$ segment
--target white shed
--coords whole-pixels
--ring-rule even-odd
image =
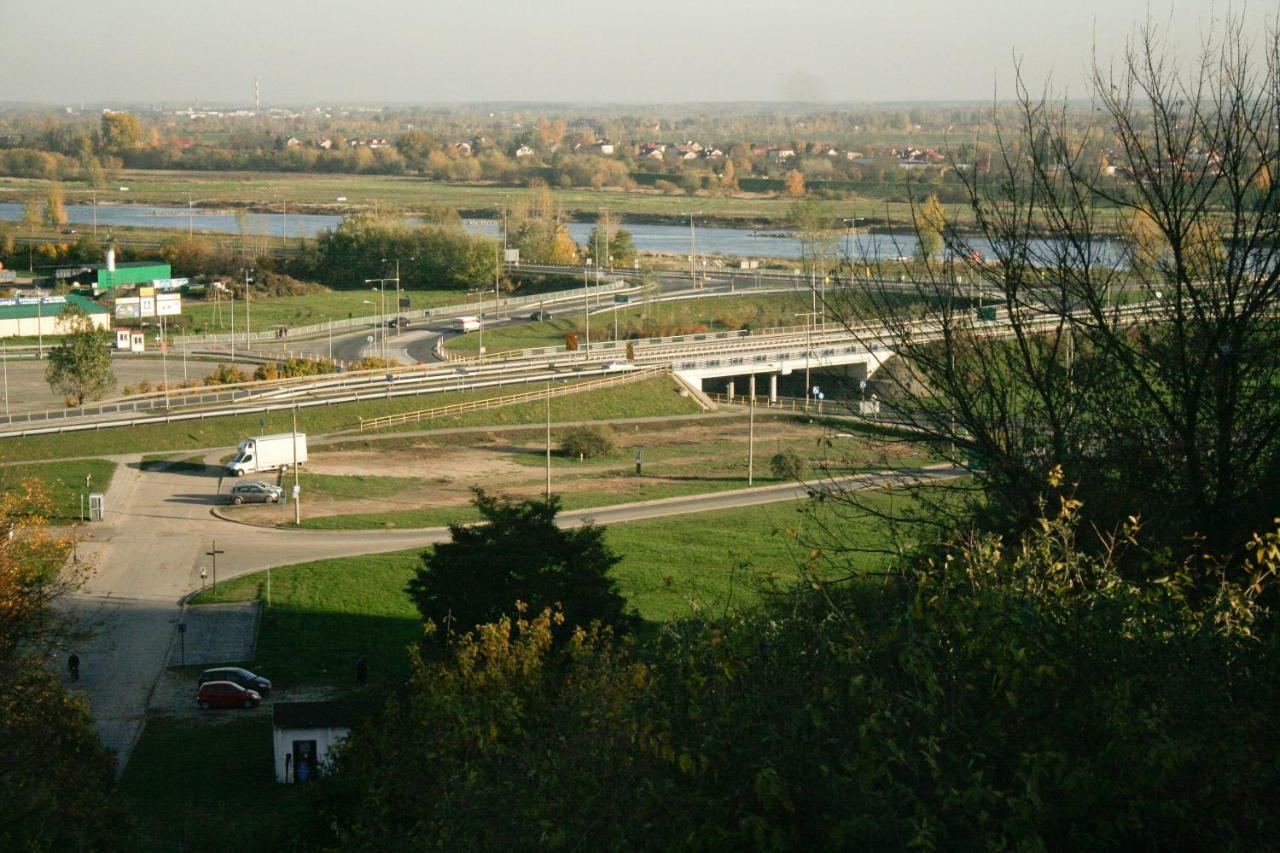
[[[273,737],[275,778],[278,783],[289,783],[313,781],[330,760],[332,750],[348,736],[353,722],[364,709],[346,702],[330,701],[276,702],[273,707]]]

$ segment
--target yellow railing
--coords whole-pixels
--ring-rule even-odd
[[[361,418],[359,426],[360,431],[425,420],[471,412],[496,408],[527,402],[544,400],[548,397],[559,397],[643,380],[670,373],[668,366],[640,369],[598,379],[567,385],[552,383],[551,388],[452,404],[418,411],[367,419]]]

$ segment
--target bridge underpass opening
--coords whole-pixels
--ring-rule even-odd
[[[867,364],[850,364],[846,365],[815,367],[810,368],[808,389],[804,369],[792,369],[790,373],[764,372],[756,373],[756,398],[768,400],[770,396],[770,376],[777,376],[777,396],[784,398],[802,399],[808,396],[813,386],[817,386],[826,400],[838,404],[854,403],[862,397],[861,381],[867,378]],[[739,375],[718,377],[709,377],[702,380],[702,389],[708,393],[745,397],[749,392],[750,372]],[[878,393],[875,379],[870,379],[866,389],[866,394]]]

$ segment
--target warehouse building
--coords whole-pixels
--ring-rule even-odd
[[[151,261],[129,262],[116,263],[114,249],[107,250],[105,263],[65,267],[56,272],[56,278],[63,280],[70,280],[80,285],[91,286],[94,295],[128,285],[149,285],[157,281],[168,283],[173,278],[170,264]]]
[[[26,297],[0,300],[0,338],[63,334],[67,331],[58,314],[68,305],[75,305],[85,310],[95,327],[107,330],[111,329],[111,311],[81,296],[71,294],[63,296]]]

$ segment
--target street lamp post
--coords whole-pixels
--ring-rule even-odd
[[[695,289],[698,287],[696,260],[696,245],[694,215],[701,215],[702,211],[688,211],[690,228],[690,251],[689,255],[690,265],[691,287]]]
[[[244,268],[242,271],[244,275],[245,292],[244,296],[245,308],[245,331],[246,339],[245,350],[251,349],[250,310],[250,287],[254,280],[253,274],[254,270],[250,268]]]
[[[816,311],[798,313],[794,315],[807,317],[806,332],[805,373],[805,384],[804,388],[805,410],[807,411],[809,407],[810,387],[810,360],[812,349],[812,329],[813,323],[818,315]]]
[[[590,294],[588,272],[591,265],[591,259],[587,259],[584,269],[584,314],[586,330],[585,337],[585,360],[590,360],[590,355],[591,330],[590,327]]]
[[[547,378],[546,385],[546,423],[545,436],[546,474],[545,497],[550,501],[551,493],[551,420],[550,416],[551,386],[550,377]]]
[[[365,284],[370,284],[377,283],[380,296],[380,301],[379,305],[380,309],[379,318],[381,330],[381,357],[385,363],[387,359],[387,341],[385,311],[385,282],[393,280],[388,278],[383,278],[379,279],[369,279],[365,280]]]
[[[396,336],[400,336],[400,329],[398,321],[400,306],[400,263],[402,260],[409,261],[415,261],[417,256],[405,258],[382,259],[382,263],[385,264],[393,260],[395,263],[395,275],[394,279],[395,283],[396,312],[397,316],[396,331]]]
[[[193,218],[192,197],[192,193],[189,191],[185,191],[188,203],[188,213],[189,237],[193,237]]]
[[[37,313],[38,358],[43,360],[42,334],[43,330],[42,307],[42,294],[39,285],[35,285]]]

